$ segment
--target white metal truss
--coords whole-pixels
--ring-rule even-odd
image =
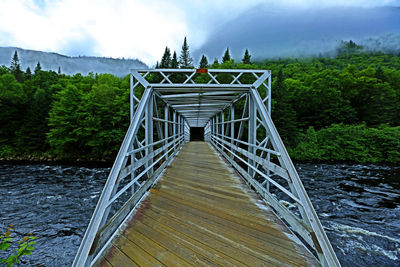
[[[212,144],[244,178],[275,210],[291,229],[297,233],[308,247],[312,248],[323,266],[340,266],[335,254],[309,199],[295,168],[271,119],[271,72],[266,70],[176,69],[157,69],[153,70],[131,70],[131,123],[99,200],[72,266],[90,266],[104,247],[106,243],[138,203],[147,190],[151,188],[164,169],[168,166],[185,142],[190,141],[190,127],[204,127],[204,139]],[[284,203],[293,203],[292,208],[288,208]]]

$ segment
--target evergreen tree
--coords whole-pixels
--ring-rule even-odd
[[[179,67],[179,63],[177,59],[177,55],[175,51],[174,50],[173,56],[172,58],[170,67],[173,68],[177,68]]]
[[[159,62],[157,60],[155,68],[156,69],[160,68],[159,67]]]
[[[58,70],[58,74],[60,77],[61,73],[61,67],[59,65]]]
[[[231,58],[229,51],[229,48],[227,48],[222,59],[223,64],[224,63],[232,59]]]
[[[206,56],[204,55],[203,54],[199,64],[199,68],[207,68],[208,66],[208,61]]]
[[[244,56],[242,60],[243,63],[247,64],[251,64],[251,55],[249,53],[248,49],[246,49],[245,52]]]
[[[277,76],[273,89],[272,93],[273,93],[274,104],[272,110],[272,117],[277,128],[284,142],[289,144],[293,144],[296,138],[296,132],[297,128],[296,119],[296,113],[291,103],[291,97],[288,91],[285,86],[283,76],[282,69],[280,69]]]
[[[30,79],[32,75],[32,73],[30,67],[28,66],[25,72],[25,75],[26,79]]]
[[[23,80],[23,73],[21,70],[20,62],[19,60],[17,51],[15,50],[14,56],[13,57],[11,61],[10,70],[11,72],[15,77],[18,82],[22,82]]]
[[[169,68],[171,64],[171,56],[170,49],[167,47],[166,46],[165,51],[162,57],[160,65],[160,68]]]
[[[181,68],[192,68],[193,66],[193,59],[190,57],[189,46],[188,47],[186,36],[184,39],[184,42],[182,46],[181,54],[179,58],[179,63]]]
[[[15,70],[19,67],[20,69],[20,64],[17,51],[16,49],[15,52],[11,61],[10,70],[11,72],[15,72]]]
[[[40,63],[41,62],[38,62],[34,70],[34,73],[37,74],[42,70]]]
[[[213,65],[215,64],[215,65],[219,64],[218,59],[216,58],[214,58]]]

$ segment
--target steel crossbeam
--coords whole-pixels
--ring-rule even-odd
[[[97,260],[113,235],[117,233],[120,226],[129,216],[145,193],[154,185],[162,172],[170,163],[183,145],[190,140],[190,128],[195,127],[204,127],[204,140],[211,143],[278,214],[294,232],[301,236],[308,247],[314,250],[323,266],[340,266],[340,265],[289,156],[271,119],[271,72],[266,70],[236,70],[210,69],[199,72],[195,69],[155,69],[151,70],[131,70],[130,81],[130,111],[131,123],[84,236],[72,266],[89,266]],[[288,208],[283,203],[294,202],[293,209]]]

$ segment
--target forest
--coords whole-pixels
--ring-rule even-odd
[[[211,65],[204,54],[198,66],[202,68],[210,68],[267,69],[272,70],[272,117],[292,158],[298,161],[330,161],[377,162],[400,163],[400,54],[365,51],[360,46],[350,41],[343,42],[336,52],[336,57],[321,56],[301,58],[270,59],[252,62],[250,52],[246,50],[241,62],[234,62],[227,48],[221,60],[215,59]],[[55,160],[84,161],[101,161],[112,162],[122,141],[129,123],[129,76],[121,78],[109,74],[65,75],[60,71],[42,71],[39,61],[34,70],[21,70],[19,55],[16,51],[9,66],[0,66],[0,160],[30,160],[34,161]],[[180,57],[166,48],[163,57],[156,67],[169,68],[194,68],[185,39]]]

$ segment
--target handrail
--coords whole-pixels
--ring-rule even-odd
[[[271,206],[293,231],[297,233],[315,253],[323,266],[340,266],[339,262],[300,179],[292,162],[273,123],[268,110],[260,96],[258,90],[252,86],[246,95],[244,108],[235,102],[218,113],[207,123],[204,133],[205,139],[212,144],[215,148],[245,179]],[[243,110],[241,118],[234,117],[235,108]],[[289,208],[284,205],[288,200],[294,201],[293,208]],[[239,132],[237,138],[235,135],[238,128]],[[240,129],[248,129],[247,133]],[[240,122],[240,127],[234,126]]]
[[[105,185],[74,260],[72,266],[90,266],[97,258],[105,247],[109,238],[117,231],[119,226],[127,217],[144,194],[155,182],[164,169],[168,166],[185,142],[189,141],[189,129],[185,118],[174,110],[156,93],[146,80],[142,76],[141,82],[145,89],[132,117],[131,122]],[[157,103],[153,98],[158,98],[164,105],[164,118],[158,118]],[[164,125],[164,131],[158,126],[157,136],[153,132],[153,122]],[[131,79],[131,99],[138,100],[132,96],[136,87]],[[131,179],[125,181],[129,175]],[[120,198],[126,195],[125,199]]]
[[[266,70],[208,70],[205,76],[194,69],[158,69],[154,70],[131,70],[131,100],[131,122],[75,258],[72,266],[89,266],[97,260],[107,245],[111,236],[117,233],[120,226],[129,216],[145,193],[154,185],[162,172],[171,162],[184,144],[190,140],[190,127],[204,127],[204,140],[211,143],[215,148],[263,198],[316,255],[323,266],[341,266],[336,256],[291,160],[270,116],[271,108],[271,72]],[[173,72],[184,78],[180,82],[173,78]],[[141,98],[134,94],[137,89],[144,89]],[[210,77],[201,83],[196,82],[197,77]],[[287,207],[282,203],[294,200],[294,205]],[[260,95],[259,90],[266,90],[264,99]],[[230,75],[231,79],[224,79]]]

